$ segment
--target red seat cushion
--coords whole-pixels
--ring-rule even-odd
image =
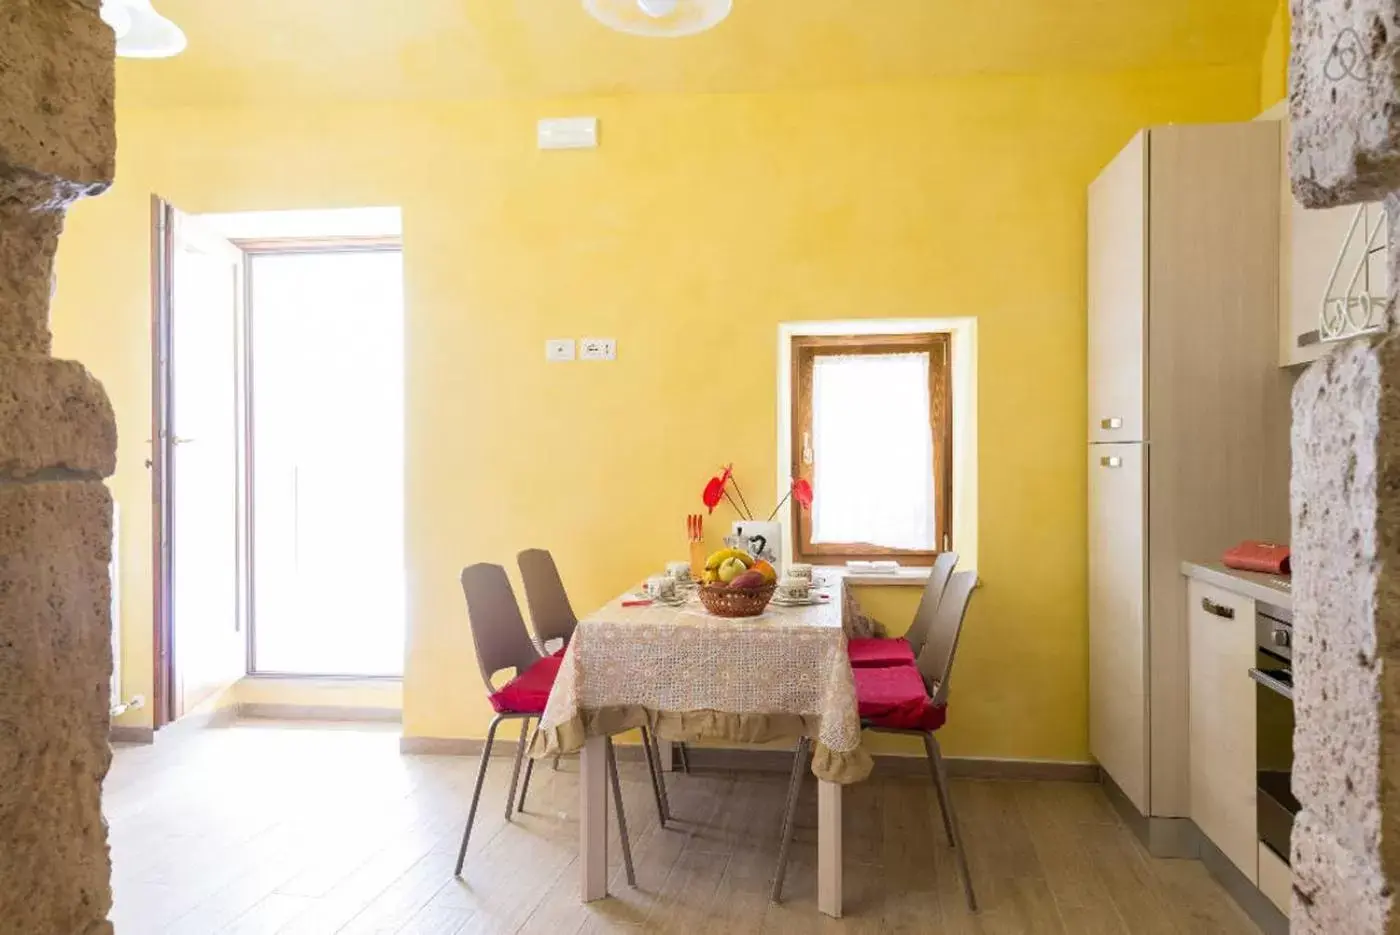
[[[855,638],[848,640],[848,655],[852,666],[861,667],[911,665],[915,663],[915,657],[909,642],[902,638]]]
[[[913,730],[935,731],[946,722],[946,706],[935,706],[924,687],[923,681],[916,667],[905,665],[853,669],[860,718],[871,726]]]
[[[534,714],[543,714],[550,693],[554,684],[562,658],[558,656],[548,656],[539,660],[489,696],[490,703],[497,713]]]

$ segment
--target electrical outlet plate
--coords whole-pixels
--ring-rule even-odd
[[[575,343],[573,339],[547,339],[546,344],[546,360],[555,362],[575,360]]]
[[[610,361],[616,359],[616,343],[614,338],[581,338],[580,343],[580,360],[603,360]]]

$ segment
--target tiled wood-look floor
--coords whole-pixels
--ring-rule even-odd
[[[399,756],[395,732],[249,722],[162,738],[155,747],[123,747],[116,755],[105,798],[114,857],[115,921],[118,935],[157,933],[460,933],[691,932],[1032,933],[1167,935],[1256,931],[1196,862],[1151,860],[1116,820],[1098,788],[1089,785],[954,781],[983,912],[973,917],[967,910],[926,779],[873,780],[846,792],[846,920],[826,920],[815,909],[815,789],[807,783],[784,906],[767,903],[786,778],[776,775],[715,773],[671,777],[675,830],[659,830],[644,766],[625,760],[622,767],[639,887],[625,887],[614,841],[614,899],[584,907],[576,900],[577,761],[536,771],[527,814],[508,826],[502,816],[509,757],[491,768],[463,883],[452,879],[452,864],[477,762],[475,758]]]

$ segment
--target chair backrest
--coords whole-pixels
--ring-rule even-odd
[[[917,659],[923,649],[944,591],[958,561],[958,555],[954,552],[944,552],[937,555],[924,589],[912,623],[905,637]]]
[[[492,676],[500,670],[513,667],[522,672],[542,657],[530,637],[505,570],[501,565],[479,563],[464,568],[460,578],[468,610],[469,622],[479,667],[484,681],[490,691]]]
[[[518,553],[517,562],[522,578],[532,624],[538,642],[542,649],[550,640],[561,639],[567,644],[577,625],[577,618],[572,608],[556,565],[549,551],[541,549],[528,549]]]
[[[952,667],[966,611],[973,591],[977,584],[976,572],[966,571],[952,575],[944,591],[925,645],[917,660],[920,673],[933,689],[934,704],[946,704]]]

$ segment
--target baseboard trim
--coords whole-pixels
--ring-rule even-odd
[[[1101,776],[1098,764],[1061,761],[947,757],[946,762],[951,775],[962,778],[1052,781],[1097,782]],[[733,771],[790,772],[794,753],[785,750],[702,747],[691,744],[687,746],[688,758],[692,769]],[[479,756],[484,741],[468,738],[445,738],[405,736],[400,738],[400,753],[412,755]],[[875,756],[874,776],[926,776],[929,770],[924,757],[883,754]],[[618,744],[617,755],[622,759],[642,759],[641,747],[635,744]],[[517,741],[497,739],[492,750],[515,751]]]
[[[1126,825],[1136,836],[1152,856],[1160,858],[1189,859],[1199,859],[1203,837],[1192,821],[1186,818],[1147,816],[1142,815],[1131,800],[1106,771],[1101,771],[1101,783],[1110,802]]]
[[[148,745],[153,744],[155,732],[153,728],[148,726],[124,726],[112,725],[109,729],[109,743]]]
[[[1208,839],[1198,831],[1200,842],[1200,860],[1211,875],[1261,930],[1266,935],[1289,935],[1289,921],[1265,895],[1235,866],[1233,862]]]
[[[254,702],[240,702],[234,707],[239,718],[260,719],[326,721],[348,721],[394,723],[402,723],[402,712],[399,708],[360,706],[310,705]]]

